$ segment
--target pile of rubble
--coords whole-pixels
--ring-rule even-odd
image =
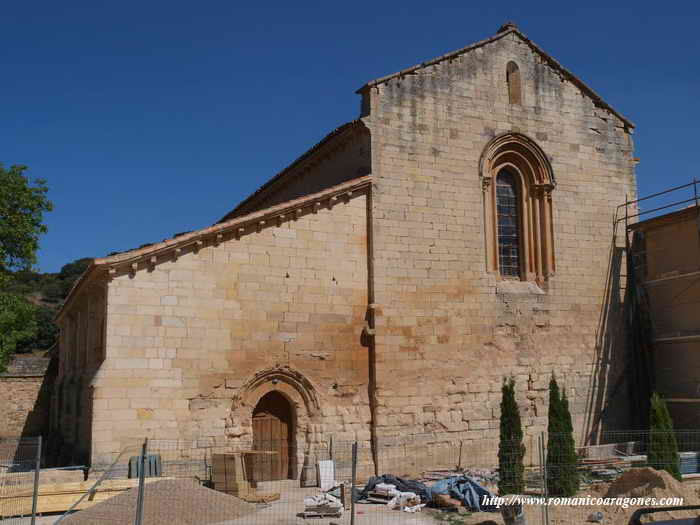
[[[499,476],[498,472],[494,469],[480,468],[476,468],[472,469],[468,468],[463,471],[464,475],[468,476],[478,483],[483,486],[496,486],[499,480]]]
[[[426,505],[421,503],[421,498],[416,493],[409,491],[399,491],[396,485],[388,483],[378,483],[370,493],[370,501],[378,502],[385,502],[387,506],[395,510],[401,510],[407,512],[418,512]]]
[[[301,517],[307,518],[310,517],[341,517],[344,509],[344,506],[340,499],[328,493],[323,493],[313,496],[304,498],[304,503],[305,509]]]

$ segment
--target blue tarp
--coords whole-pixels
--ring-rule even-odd
[[[462,501],[465,507],[477,512],[497,512],[498,510],[495,505],[482,505],[484,497],[493,497],[492,493],[480,485],[474,480],[466,476],[456,476],[438,481],[428,488],[430,500],[434,494],[446,494],[455,499]]]
[[[369,494],[369,492],[373,491],[376,485],[380,483],[384,483],[394,485],[396,489],[402,492],[412,492],[419,496],[424,504],[430,502],[430,496],[428,487],[419,482],[411,480],[406,480],[389,474],[385,474],[380,476],[370,478],[364,489],[358,496],[357,501],[365,499]]]
[[[400,478],[386,474],[381,476],[370,478],[363,491],[355,496],[355,501],[360,501],[365,499],[378,483],[385,483],[395,485],[398,490],[404,492],[412,492],[421,498],[422,502],[432,504],[433,494],[446,494],[455,499],[462,501],[465,507],[477,512],[495,512],[499,510],[493,505],[482,505],[484,497],[493,497],[492,493],[467,476],[455,476],[438,481],[430,487],[417,481]]]

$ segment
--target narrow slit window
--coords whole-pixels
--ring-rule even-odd
[[[509,97],[509,104],[522,105],[521,86],[521,80],[519,68],[516,63],[511,61],[507,65],[507,77],[506,75]]]
[[[501,276],[519,278],[521,274],[520,257],[520,225],[518,205],[517,183],[515,178],[509,171],[503,170],[497,175],[496,192],[498,239],[498,259]]]

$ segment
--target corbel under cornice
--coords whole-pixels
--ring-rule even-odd
[[[168,261],[175,261],[184,254],[191,252],[195,253],[207,246],[218,246],[227,239],[239,240],[242,236],[271,227],[280,227],[285,221],[296,220],[306,213],[317,213],[321,206],[325,206],[329,209],[341,201],[347,203],[354,197],[366,192],[371,185],[372,175],[366,175],[313,194],[289,201],[246,215],[236,217],[209,227],[144,247],[103,258],[95,259],[73,286],[63,306],[54,319],[58,322],[70,308],[75,298],[87,283],[98,279],[109,281],[119,276],[127,274],[134,277],[138,271],[145,269],[152,271],[158,264]]]

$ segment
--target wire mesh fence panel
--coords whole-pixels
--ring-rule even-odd
[[[611,431],[602,433],[598,444],[579,448],[578,454],[583,480],[603,478],[607,479],[614,478],[625,471],[637,467],[649,467],[670,471],[677,468],[680,475],[691,475],[700,473],[700,430],[645,431]]]
[[[501,442],[497,439],[454,439],[436,434],[379,439],[376,443],[332,440],[297,443],[287,436],[280,439],[259,439],[235,444],[214,445],[208,440],[149,440],[144,450],[138,445],[123,451],[110,466],[92,468],[89,487],[74,508],[82,510],[66,517],[62,523],[73,525],[109,523],[136,524],[142,508],[141,525],[162,524],[248,524],[252,525],[299,524],[320,518],[319,523],[382,525],[501,521],[494,495],[518,494],[532,497],[601,496],[609,494],[644,494],[648,488],[638,489],[614,485],[626,472],[638,472],[650,462],[649,456],[659,435],[647,432],[630,432],[607,435],[610,441],[587,447],[572,447],[556,440],[565,436],[541,434],[542,444],[526,435],[523,441]],[[625,523],[634,508],[602,507],[594,502],[548,507],[539,500],[526,504],[524,511],[529,524],[548,523],[566,523],[568,517],[584,523],[593,512],[605,510],[611,523]],[[674,432],[680,454],[693,452],[699,433]],[[664,488],[687,495],[683,484],[662,473]],[[658,473],[654,479],[632,481],[640,485],[657,483]],[[140,500],[138,484],[143,476],[143,494]]]
[[[233,524],[275,524],[303,522],[304,498],[319,493],[321,483],[327,491],[336,487],[338,479],[351,470],[351,461],[345,447],[339,444],[321,443],[299,447],[286,435],[278,439],[257,439],[252,442],[229,446],[208,446],[206,442],[157,440],[148,442],[148,454],[158,457],[162,466],[161,480],[145,487],[144,508],[144,524],[156,523],[155,519],[167,519],[169,523]],[[329,516],[342,518],[345,511],[341,503]]]
[[[598,444],[574,447],[569,433],[542,433],[545,449],[542,454],[545,485],[544,490],[548,498],[547,515],[556,522],[565,517],[573,521],[599,517],[600,522],[627,523],[637,509],[694,505],[700,503],[692,471],[697,472],[697,461],[700,432],[683,430],[671,431],[607,431],[601,435]],[[700,515],[697,510],[687,511],[675,509],[653,514],[655,520],[696,518]]]
[[[137,443],[122,449],[115,457],[111,463],[92,465],[87,480],[79,483],[64,484],[61,493],[49,497],[61,510],[62,514],[56,516],[55,524],[68,525],[82,525],[93,524],[98,525],[115,524],[134,525],[135,503],[139,483],[138,473],[133,471],[133,463],[141,454],[141,448]]]
[[[314,522],[367,525],[426,524],[470,513],[464,501],[481,502],[480,492],[473,500],[471,480],[494,491],[497,483],[497,457],[491,444],[476,445],[424,436],[387,442],[375,448],[368,442],[325,441],[298,446],[289,440],[264,440],[227,446],[212,446],[206,441],[148,440],[144,455],[135,448],[123,452],[115,463],[91,474],[91,479],[100,479],[92,491],[99,498],[110,484],[119,487],[108,500],[80,502],[75,507],[86,509],[64,517],[62,523],[73,525],[109,523],[118,524],[134,524],[139,515],[138,476],[143,474],[142,525],[160,524],[279,525]],[[472,457],[472,466],[466,466],[467,449]],[[387,469],[377,473],[380,464]],[[460,467],[460,457],[466,461]]]
[[[37,471],[40,467],[41,447],[41,438],[0,438],[0,519],[3,519],[3,523],[29,523],[23,517],[31,517],[35,502],[35,478]]]

